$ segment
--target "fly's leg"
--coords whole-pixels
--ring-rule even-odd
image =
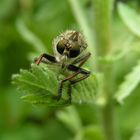
[[[38,58],[34,60],[37,65],[39,65],[41,62],[48,63],[46,62],[51,63],[57,63],[57,61],[55,57],[44,53],[45,54],[43,54]],[[44,61],[42,60],[45,59]]]
[[[76,70],[76,68],[79,69],[79,74],[81,74],[81,76],[75,79],[70,79],[72,85],[73,84],[74,84],[83,80],[89,77],[90,73],[91,72],[84,69],[77,67],[73,65],[69,65],[71,66],[68,68],[73,69],[75,68]]]
[[[72,89],[72,85],[85,79],[90,75],[90,72],[86,70],[79,67],[72,65],[70,65],[66,68],[69,70],[75,72],[74,74],[70,75],[61,81],[60,82],[58,90],[58,95],[53,98],[59,100],[60,100],[61,96],[62,96],[62,92],[63,86],[66,81],[69,81],[68,90],[67,95],[68,93],[69,98],[68,96],[68,102],[71,103],[71,98],[72,100],[71,95]],[[81,74],[81,77],[80,77],[76,79],[73,79],[79,74]]]
[[[72,104],[71,103],[72,97],[71,98],[72,90],[72,86],[71,82],[69,82],[68,89],[68,103]]]
[[[78,72],[78,74],[81,74],[81,77],[78,78],[74,80],[73,80],[74,77],[71,78],[71,79],[68,80],[73,80],[73,82],[71,81],[73,83],[74,81],[78,81],[78,82],[85,79],[90,75],[90,71],[84,69],[73,65],[70,65],[68,66],[68,70],[72,71],[77,73]],[[79,79],[79,80],[78,80]]]
[[[75,76],[79,74],[79,71],[77,71],[77,72],[71,75],[70,75],[67,77],[60,81],[58,89],[58,93],[57,96],[52,97],[57,100],[58,101],[59,101],[62,95],[62,91],[64,83],[75,77]],[[68,93],[70,99],[71,97],[71,88],[70,90],[71,86],[70,84],[68,87]]]
[[[71,93],[72,89],[72,85],[77,83],[89,77],[90,73],[89,71],[85,71],[83,68],[84,71],[81,71],[80,74],[83,74],[82,76],[78,78],[73,80],[71,78],[70,81],[68,88],[68,93],[69,99],[68,97],[68,101],[70,104],[72,99],[71,95],[72,91]],[[84,72],[85,73],[83,73],[83,72]]]
[[[57,96],[54,96],[54,99],[59,100],[60,100],[61,96],[62,96],[62,92],[63,86],[66,81],[69,81],[68,89],[68,93],[67,91],[69,97],[68,99],[69,103],[71,103],[71,99],[72,85],[85,79],[90,75],[90,72],[84,69],[80,68],[83,64],[87,61],[91,54],[89,53],[84,56],[76,59],[72,64],[77,64],[78,62],[78,66],[70,65],[66,68],[69,70],[75,72],[71,75],[70,75],[64,79],[60,81],[59,85],[58,92]],[[41,62],[48,63],[57,63],[57,61],[55,57],[47,54],[42,54],[39,58],[35,59],[35,62],[38,66]],[[79,74],[83,75],[82,76],[76,79],[73,79]]]
[[[77,67],[73,65],[69,65],[68,68],[68,69],[77,73],[77,72],[79,73],[75,76],[70,78],[69,81],[70,82],[68,86],[68,94],[69,98],[68,99],[69,103],[71,103],[71,98],[72,100],[71,95],[72,91],[71,93],[72,89],[72,85],[81,81],[89,77],[90,73],[90,71],[88,71],[79,67]],[[78,74],[81,74],[81,77],[75,78]]]
[[[57,96],[52,97],[57,100],[58,101],[59,101],[62,95],[62,90],[64,81],[63,83],[62,80],[59,84]]]
[[[72,62],[72,66],[74,64],[79,64],[76,66],[80,67],[88,60],[91,55],[91,53],[87,53],[87,54],[78,58]]]

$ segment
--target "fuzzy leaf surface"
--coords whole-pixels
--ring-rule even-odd
[[[62,92],[62,98],[58,101],[53,98],[53,97],[57,95],[58,86],[59,82],[57,78],[58,74],[57,68],[52,69],[48,66],[43,64],[39,66],[32,64],[30,70],[20,70],[20,73],[18,74],[13,75],[12,80],[13,78],[13,85],[14,83],[17,87],[17,88],[24,94],[20,97],[24,100],[29,102],[33,104],[45,104],[48,106],[64,106],[69,104],[67,101],[68,97],[67,92],[67,84],[64,85],[64,88]],[[95,96],[95,92],[96,84],[95,75],[91,74],[88,78],[72,86],[72,103],[83,103],[81,102],[88,103],[93,103]]]
[[[115,95],[115,99],[116,98],[118,102],[122,103],[125,98],[130,95],[133,91],[138,85],[140,82],[140,61],[139,59],[138,63],[129,74],[126,75],[125,80],[120,86],[118,90]]]
[[[140,18],[138,14],[132,9],[128,6],[122,3],[119,3],[118,7],[118,11],[120,16],[131,32],[138,36],[139,38],[140,36]]]

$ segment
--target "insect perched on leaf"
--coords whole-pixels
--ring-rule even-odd
[[[86,44],[84,39],[81,33],[78,32],[73,30],[69,30],[59,35],[53,42],[54,56],[49,55],[45,53],[40,56],[39,58],[35,59],[35,63],[38,65],[42,62],[44,63],[56,65],[58,66],[58,69],[60,69],[60,73],[66,76],[62,79],[59,79],[59,83],[58,92],[54,99],[58,100],[61,98],[62,94],[62,90],[65,82],[68,82],[68,89],[67,93],[69,97],[68,100],[69,103],[71,103],[71,97],[72,89],[72,85],[85,79],[90,75],[90,71],[88,71],[80,67],[87,61],[91,54],[90,53],[85,51],[86,47],[87,49],[87,44]]]

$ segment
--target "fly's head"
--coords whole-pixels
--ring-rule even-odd
[[[71,31],[67,31],[61,34],[55,39],[53,43],[54,51],[55,56],[58,61],[61,62],[61,61],[63,62],[68,60],[69,59],[75,58],[80,55],[83,50],[85,50],[85,49],[87,46],[83,37],[80,33],[76,31],[70,30]]]

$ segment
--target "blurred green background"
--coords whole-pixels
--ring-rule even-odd
[[[81,140],[80,134],[73,132],[77,124],[73,121],[79,121],[80,125],[84,128],[83,140],[101,140],[101,132],[99,123],[96,109],[91,105],[78,105],[74,107],[67,108],[72,115],[67,114],[63,114],[61,117],[61,109],[31,106],[31,104],[24,102],[20,99],[20,94],[11,83],[11,75],[14,73],[18,73],[20,68],[30,69],[29,68],[34,56],[40,55],[41,51],[37,51],[39,45],[45,46],[48,53],[52,53],[52,39],[62,32],[68,29],[82,30],[78,24],[69,2],[62,0],[0,0],[0,140],[54,140],[58,139],[63,140]],[[121,134],[123,140],[133,139],[130,140],[137,140],[132,138],[136,128],[138,129],[139,140],[140,138],[140,94],[140,85],[134,92],[132,96],[127,99],[123,107],[118,107],[120,135]],[[114,38],[113,41],[116,46],[121,44],[121,42],[131,34],[128,28],[124,24],[117,11],[117,4],[120,0],[115,1],[113,15],[113,34]],[[123,60],[123,62],[117,64],[119,73],[116,80],[119,84],[122,82],[124,74],[130,71],[131,67],[136,64],[136,60],[140,55],[136,53],[132,53]],[[82,7],[90,25],[94,26],[93,7],[90,0],[79,0],[81,8]],[[134,9],[140,14],[140,0],[121,0]],[[30,34],[34,34],[35,38],[30,37]],[[139,38],[135,36],[135,39],[138,43]],[[66,121],[70,121],[72,129],[70,128],[70,124]],[[127,67],[123,68],[124,63]],[[27,35],[29,30],[29,36]],[[35,39],[37,36],[37,42]],[[62,119],[64,115],[64,120]]]

